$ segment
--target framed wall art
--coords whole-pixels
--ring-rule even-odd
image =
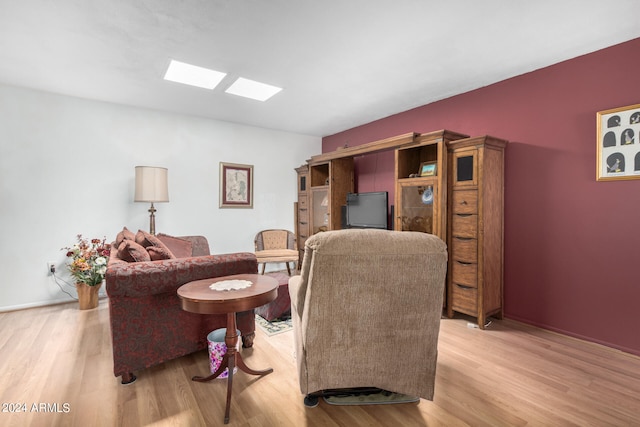
[[[420,177],[431,176],[436,176],[437,174],[437,162],[433,161],[434,162],[422,162],[420,166],[420,168],[418,174]]]
[[[253,166],[240,164],[226,163],[220,162],[220,208],[253,208]]]
[[[640,179],[640,104],[631,105],[597,112],[597,181]]]

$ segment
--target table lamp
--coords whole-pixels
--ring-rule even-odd
[[[135,189],[134,202],[151,202],[151,207],[149,208],[150,216],[150,234],[155,235],[155,214],[156,210],[154,206],[154,202],[169,202],[168,191],[168,169],[162,167],[140,166],[135,166]]]

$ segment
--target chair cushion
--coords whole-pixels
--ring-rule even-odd
[[[298,260],[298,251],[294,250],[286,249],[274,249],[270,250],[255,251],[255,254],[259,262],[267,262],[290,261],[294,261]]]

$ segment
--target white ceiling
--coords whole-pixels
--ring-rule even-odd
[[[85,98],[211,118],[310,135],[324,136],[635,38],[640,37],[640,2],[634,0],[179,0],[0,0],[0,82]],[[213,91],[167,82],[162,79],[170,58],[229,73],[226,79]],[[223,92],[238,75],[285,88],[266,103],[233,96]]]

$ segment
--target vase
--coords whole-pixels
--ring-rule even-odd
[[[80,282],[76,283],[77,295],[78,293],[79,309],[84,310],[96,308],[98,305],[98,296],[99,290],[102,284],[99,284],[94,286],[90,286],[84,283]]]

